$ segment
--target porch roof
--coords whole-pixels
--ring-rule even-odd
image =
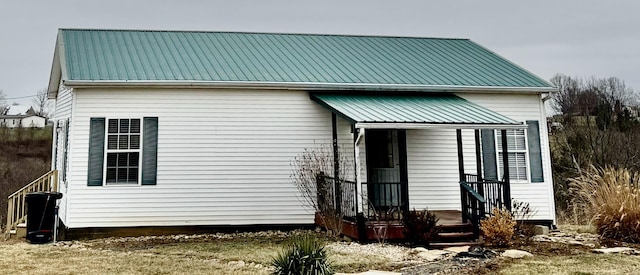
[[[403,95],[373,95],[351,94],[330,94],[319,93],[311,95],[311,99],[348,120],[359,128],[413,129],[430,128],[480,129],[484,128],[499,129],[510,129],[527,127],[523,123],[466,100],[453,94]]]

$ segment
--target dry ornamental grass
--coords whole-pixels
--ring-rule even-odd
[[[589,172],[578,178],[571,179],[571,190],[574,195],[573,204],[577,206],[582,206],[587,216],[590,217],[598,233],[603,237],[627,242],[640,243],[640,174],[624,169],[605,168],[601,169],[592,168]]]

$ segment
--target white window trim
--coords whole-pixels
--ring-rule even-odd
[[[508,153],[513,153],[511,152],[520,153],[525,153],[526,176],[526,180],[518,180],[510,179],[510,183],[531,183],[529,155],[528,134],[527,129],[523,129],[524,135],[525,145],[524,143],[525,149],[523,150],[509,150]],[[499,180],[503,178],[501,170],[499,169],[501,164],[500,155],[503,151],[499,150],[498,142],[501,146],[502,139],[498,136],[500,130],[494,130],[496,155],[496,173]],[[509,136],[507,133],[507,137]]]
[[[142,161],[143,157],[142,153],[143,145],[144,119],[141,117],[135,117],[115,117],[105,118],[105,124],[103,166],[103,180],[102,178],[103,187],[107,186],[111,187],[115,186],[119,187],[128,186],[142,186]],[[108,129],[109,121],[113,119],[113,120],[126,119],[130,120],[135,119],[140,119],[140,138],[139,142],[140,144],[139,149],[135,150],[108,150]],[[137,183],[107,183],[107,156],[109,152],[113,153],[122,152],[124,153],[129,152],[139,152],[138,163],[138,168]]]

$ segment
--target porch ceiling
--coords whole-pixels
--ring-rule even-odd
[[[346,94],[319,94],[311,94],[311,99],[348,120],[359,128],[415,129],[428,128],[479,129],[485,128],[498,129],[510,129],[527,127],[522,123],[452,94],[406,95],[368,95]]]

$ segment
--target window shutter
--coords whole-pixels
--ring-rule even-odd
[[[105,118],[91,118],[90,121],[89,155],[88,158],[88,179],[87,186],[101,186],[103,181],[103,173],[104,151],[105,127]]]
[[[498,180],[497,175],[496,151],[495,146],[495,139],[494,130],[485,129],[481,130],[482,150],[482,155],[484,167],[484,179],[489,180]]]
[[[142,172],[142,185],[155,185],[157,177],[157,153],[158,131],[158,117],[145,117],[143,121],[143,145]]]
[[[529,155],[531,175],[531,182],[544,182],[541,151],[540,136],[539,125],[538,121],[527,121],[528,130],[527,134],[528,142]]]

